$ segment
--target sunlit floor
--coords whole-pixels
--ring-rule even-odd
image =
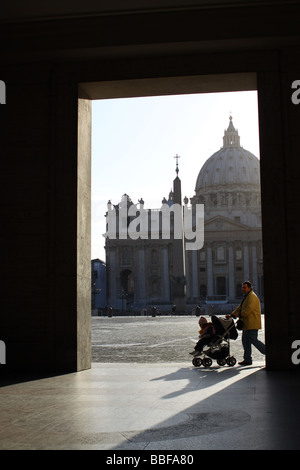
[[[1,415],[0,416],[0,449],[36,449],[177,450],[222,449],[300,449],[298,432],[300,405],[298,398],[300,379],[296,374],[266,371],[262,361],[255,361],[251,367],[221,367],[214,365],[208,369],[193,367],[189,362],[183,363],[94,363],[92,369],[77,373],[4,386],[0,390]]]

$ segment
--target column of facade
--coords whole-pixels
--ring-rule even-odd
[[[144,246],[138,249],[138,257],[139,261],[138,266],[138,292],[135,292],[135,294],[140,303],[146,303],[146,280],[145,275],[146,277],[145,262],[145,248]]]
[[[248,242],[244,242],[244,281],[249,280],[250,275],[249,264],[249,253]]]
[[[229,299],[234,299],[235,297],[235,280],[234,263],[233,244],[231,243],[229,244],[228,253],[228,291]]]
[[[211,243],[208,243],[207,246],[206,255],[207,253],[207,296],[212,296],[214,292],[213,285],[213,273],[212,254],[212,248]]]
[[[199,297],[199,290],[198,271],[198,251],[196,250],[192,250],[192,297],[195,298]]]
[[[186,279],[186,298],[189,299],[192,297],[192,279],[190,273],[190,263],[189,265],[190,259],[190,252],[189,250],[185,250],[185,261]]]
[[[110,249],[109,260],[109,305],[115,308],[119,308],[119,305],[117,305],[116,278],[116,251],[115,247]]]
[[[257,251],[256,242],[253,242],[252,247],[252,280],[251,280],[253,287],[254,291],[258,289],[258,279],[257,260]]]
[[[169,302],[170,300],[170,291],[169,276],[168,255],[168,246],[163,246],[162,251],[162,271],[163,275],[162,277],[163,293],[163,297],[165,301]]]

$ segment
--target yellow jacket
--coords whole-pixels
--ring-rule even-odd
[[[232,313],[235,317],[239,317],[243,320],[244,324],[243,330],[257,329],[261,329],[261,313],[260,302],[256,294],[251,290],[246,297],[243,303],[236,308]]]

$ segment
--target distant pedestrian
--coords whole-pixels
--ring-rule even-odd
[[[242,365],[252,365],[252,344],[263,354],[265,354],[265,345],[258,338],[258,330],[261,329],[261,311],[260,300],[254,292],[250,281],[246,281],[242,283],[243,300],[240,305],[232,312],[232,316],[237,317],[243,322],[242,329],[243,330],[242,337],[242,343],[244,350],[244,360],[238,364]]]

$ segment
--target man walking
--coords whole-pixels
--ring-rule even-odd
[[[240,305],[232,312],[232,316],[240,318],[243,322],[242,342],[244,350],[244,360],[238,364],[243,365],[252,365],[252,360],[251,354],[252,352],[252,344],[263,354],[265,354],[265,346],[258,338],[258,330],[261,329],[261,312],[260,301],[254,292],[250,281],[246,281],[242,283],[243,299]]]

